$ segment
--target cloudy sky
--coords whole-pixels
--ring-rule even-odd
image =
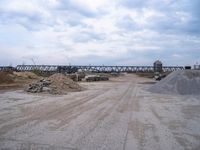
[[[166,65],[192,65],[200,61],[200,0],[0,0],[0,65],[33,64],[32,59],[37,64],[53,64],[66,65],[70,64],[95,65],[151,65],[155,59],[160,59]]]

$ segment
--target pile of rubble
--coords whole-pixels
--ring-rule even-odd
[[[78,82],[76,81],[83,81],[81,80],[85,78],[85,73],[81,72],[77,72],[77,73],[70,74],[66,74],[66,76],[74,81]]]
[[[25,91],[33,93],[39,93],[43,92],[53,94],[66,94],[66,92],[81,91],[82,89],[82,87],[77,84],[77,83],[70,79],[66,76],[62,74],[58,73],[48,77],[50,78],[40,80],[35,83],[29,84]]]
[[[45,91],[44,88],[44,87],[48,87],[50,85],[50,81],[43,79],[39,81],[38,82],[29,84],[28,87],[27,86],[25,90],[28,92],[35,93],[39,93]],[[49,92],[51,91],[45,90]]]
[[[200,95],[200,71],[198,70],[185,70],[181,71],[175,71],[170,74],[165,78],[157,83],[151,87],[150,87],[149,91],[157,93],[170,94],[188,95]]]
[[[87,82],[98,81],[108,81],[109,79],[109,77],[104,75],[89,75],[85,77],[85,79]]]

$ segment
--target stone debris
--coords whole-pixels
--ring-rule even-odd
[[[49,86],[50,85],[50,81],[43,79],[39,81],[38,82],[29,84],[28,87],[26,87],[25,91],[33,93],[39,93],[45,91],[44,88]]]
[[[109,79],[109,77],[101,75],[89,75],[85,77],[85,79],[87,82],[100,81],[108,81]]]
[[[66,76],[74,81],[78,82],[76,81],[83,81],[81,80],[85,78],[85,73],[81,72],[80,73],[66,74]]]
[[[66,92],[68,92],[81,91],[83,88],[77,84],[77,83],[70,79],[66,76],[60,73],[57,73],[53,75],[46,79],[39,80],[38,82],[30,84],[29,85],[26,89],[25,87],[25,91],[33,93],[41,93],[41,92],[53,94],[66,94]]]
[[[200,71],[198,70],[185,70],[181,71],[175,71],[170,74],[165,78],[154,85],[148,89],[149,91],[157,93],[166,94],[170,94],[187,95],[200,95]]]

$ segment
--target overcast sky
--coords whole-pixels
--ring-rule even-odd
[[[51,64],[66,65],[70,64],[95,65],[151,65],[157,59],[161,60],[166,65],[192,65],[200,61],[200,0],[0,0],[0,65],[32,64],[32,59],[38,64]]]

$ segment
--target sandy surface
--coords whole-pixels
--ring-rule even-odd
[[[200,150],[200,98],[196,96],[181,96],[169,95],[153,94],[145,90],[150,85],[151,80],[137,77],[133,75],[127,75],[122,77],[116,78],[108,82],[86,83],[81,84],[89,89],[81,92],[76,92],[61,96],[41,95],[37,95],[27,94],[19,90],[18,91],[0,92],[0,149],[13,150],[39,150],[92,150]]]

